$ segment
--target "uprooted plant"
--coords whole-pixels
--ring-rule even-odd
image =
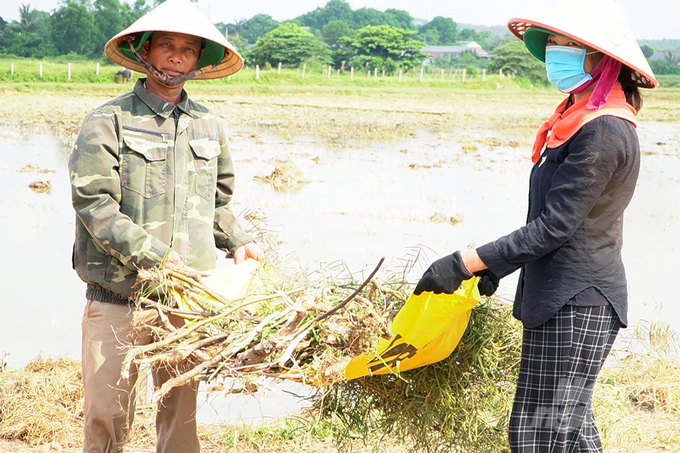
[[[204,283],[203,275],[185,268],[144,270],[139,272],[140,308],[157,310],[160,321],[152,326],[156,341],[149,344],[132,346],[127,351],[121,375],[127,379],[131,363],[175,368],[175,376],[155,391],[154,398],[160,398],[173,388],[194,379],[212,380],[219,375],[234,378],[248,390],[256,390],[259,377],[280,377],[318,385],[332,383],[343,379],[345,365],[356,355],[370,351],[379,335],[389,335],[388,316],[405,298],[389,284],[380,283],[374,278],[383,261],[373,271],[361,284],[353,282],[335,286],[327,280],[339,278],[332,269],[321,271],[327,275],[314,281],[309,275],[299,275],[295,278],[277,279],[268,278],[264,270],[260,283],[247,296],[230,301]],[[185,318],[180,328],[170,321],[170,317]]]

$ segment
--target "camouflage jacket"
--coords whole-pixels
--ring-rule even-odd
[[[160,265],[171,250],[177,251],[186,264],[198,270],[214,268],[216,261],[216,247],[230,252],[252,239],[241,228],[229,205],[234,185],[234,173],[224,131],[218,119],[204,107],[190,100],[184,91],[182,102],[175,106],[147,91],[141,78],[132,91],[99,107],[85,118],[69,160],[73,205],[76,212],[76,235],[73,257],[73,265],[78,274],[88,285],[88,298],[97,298],[101,291],[121,296],[124,301],[132,295],[138,269]]]

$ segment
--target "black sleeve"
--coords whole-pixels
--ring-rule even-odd
[[[493,273],[500,277],[510,274],[527,263],[537,259],[557,249],[569,239],[594,207],[619,165],[625,147],[620,128],[611,126],[621,119],[609,117],[600,117],[588,123],[567,143],[568,153],[564,161],[556,168],[549,191],[546,193],[545,208],[536,218],[517,230],[477,249],[480,257]]]

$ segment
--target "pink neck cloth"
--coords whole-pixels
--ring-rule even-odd
[[[621,62],[605,54],[591,72],[592,80],[590,80],[571,92],[573,93],[582,93],[588,91],[594,87],[594,91],[591,96],[586,108],[593,110],[598,110],[607,103],[608,98],[613,88],[617,83],[619,74],[622,66]]]

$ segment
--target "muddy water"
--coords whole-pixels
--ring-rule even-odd
[[[495,139],[490,133],[470,132],[464,145],[450,135],[426,133],[401,143],[382,143],[353,147],[327,147],[302,139],[291,142],[276,137],[239,135],[235,130],[230,143],[237,173],[237,193],[233,202],[236,213],[260,208],[266,215],[268,227],[280,241],[279,255],[295,254],[302,263],[342,260],[357,275],[374,266],[384,255],[393,268],[420,247],[428,257],[408,275],[414,283],[430,260],[469,245],[481,245],[522,225],[525,217],[527,182],[530,165],[526,150],[489,146]],[[65,160],[59,153],[60,144],[47,135],[17,136],[8,128],[0,129],[0,243],[2,247],[0,281],[3,292],[3,315],[0,319],[0,352],[9,353],[4,360],[12,367],[22,365],[38,355],[80,357],[80,326],[85,288],[70,267],[74,225]],[[680,123],[642,123],[639,130],[644,157],[637,192],[626,214],[624,257],[628,271],[631,321],[662,319],[680,331],[680,315],[674,281],[680,273]],[[299,179],[308,181],[293,191],[276,191],[273,186],[255,179],[282,167],[299,169]],[[212,400],[213,408],[229,405],[243,406],[242,412],[261,416],[264,410],[257,400]],[[515,276],[504,279],[498,294],[510,300],[514,292]],[[51,181],[50,194],[36,193],[27,186],[36,180]],[[229,265],[223,258],[219,265]]]

